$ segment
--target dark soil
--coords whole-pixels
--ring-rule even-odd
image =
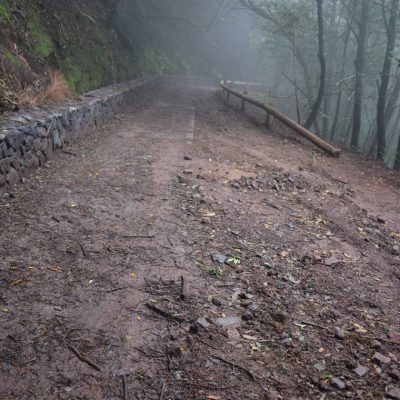
[[[0,399],[271,399],[370,399],[399,398],[400,322],[400,175],[355,154],[344,153],[339,160],[330,158],[278,125],[271,133],[224,105],[212,90],[176,89],[167,90],[154,104],[133,114],[120,115],[102,129],[60,155],[17,188],[16,197],[0,202]],[[182,293],[182,278],[187,287]]]

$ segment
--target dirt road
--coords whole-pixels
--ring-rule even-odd
[[[67,150],[17,188],[16,198],[0,200],[0,399],[286,399],[399,399],[400,332],[400,176],[350,153],[333,160],[278,126],[270,133],[224,105],[212,89],[169,88],[154,104],[133,114],[120,115],[99,131]]]

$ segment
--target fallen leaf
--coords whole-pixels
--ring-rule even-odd
[[[294,284],[298,284],[302,281],[301,280],[297,280],[291,273],[287,273],[286,276],[285,276],[288,281]]]
[[[16,286],[22,283],[23,281],[23,279],[19,279],[12,281],[10,284],[10,286]]]
[[[353,259],[351,255],[350,255],[345,252],[343,253],[346,258],[352,260]]]
[[[367,331],[362,325],[355,323],[353,325],[356,329],[355,328],[356,332],[361,333],[367,333]]]
[[[242,337],[247,340],[255,340],[253,341],[257,340],[257,337],[252,336],[248,335],[243,335]]]

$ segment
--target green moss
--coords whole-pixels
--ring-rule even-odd
[[[11,12],[7,4],[2,0],[0,0],[0,23],[10,23],[11,21]]]
[[[18,68],[22,68],[24,67],[24,63],[16,56],[11,52],[9,51],[7,51],[5,55],[5,58],[11,63]]]
[[[146,48],[142,50],[138,63],[138,67],[140,75],[144,76],[148,75],[161,74],[168,72],[170,70],[171,64],[168,59],[162,51],[155,49],[150,48]]]
[[[62,68],[67,82],[70,89],[73,94],[76,94],[78,91],[78,85],[82,78],[82,72],[80,66],[73,63],[70,59],[66,59],[62,64]]]
[[[93,46],[89,48],[82,47],[78,48],[72,45],[69,49],[69,53],[68,57],[60,62],[64,74],[71,91],[76,94],[84,92],[109,84],[111,80],[110,63],[107,53],[101,46],[97,47]]]
[[[28,27],[33,37],[34,41],[33,49],[35,53],[43,57],[47,57],[54,52],[54,46],[52,41],[50,37],[45,33],[41,27],[40,23],[35,17],[28,22]]]

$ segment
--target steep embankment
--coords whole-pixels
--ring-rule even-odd
[[[80,93],[113,83],[141,76],[167,72],[196,73],[205,69],[191,56],[182,56],[184,39],[189,34],[184,34],[176,26],[176,21],[167,21],[171,26],[159,28],[160,22],[151,16],[156,13],[161,3],[143,2],[129,2],[109,0],[78,0],[71,2],[56,2],[49,0],[0,0],[0,111],[12,107],[19,102],[19,94],[26,92],[27,88],[39,90],[44,87],[49,79],[48,70],[59,70],[64,76],[72,94]]]
[[[0,85],[1,97],[14,101],[14,94],[29,87],[40,87],[46,79],[48,68],[59,69],[64,75],[70,88],[73,93],[81,92],[101,86],[117,80],[130,79],[134,74],[133,51],[118,37],[118,33],[109,24],[106,6],[99,0],[69,2],[0,0],[0,33],[2,39],[0,43],[1,71]]]

